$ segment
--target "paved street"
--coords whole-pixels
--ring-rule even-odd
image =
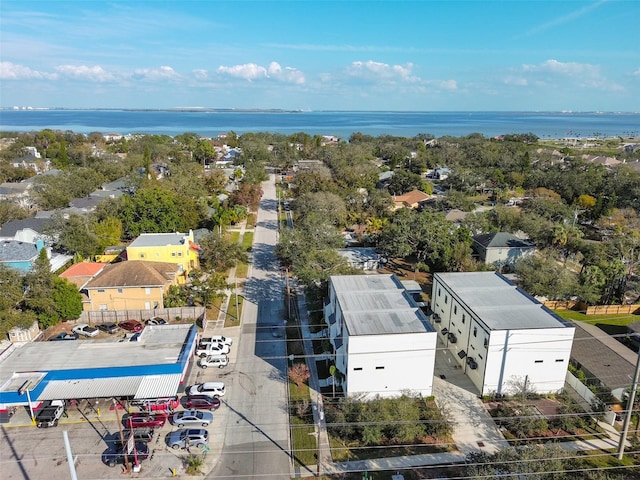
[[[291,464],[287,407],[286,352],[284,339],[272,337],[271,326],[283,324],[283,280],[280,275],[279,264],[272,251],[277,241],[277,204],[274,178],[272,174],[270,180],[262,184],[264,192],[260,205],[252,250],[252,266],[244,291],[245,299],[241,331],[233,365],[228,374],[227,394],[225,401],[229,414],[224,435],[224,446],[219,461],[208,478],[224,479],[239,478],[290,478]]]

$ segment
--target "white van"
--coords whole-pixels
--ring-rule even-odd
[[[222,354],[220,355],[210,355],[200,359],[199,362],[199,366],[204,369],[211,367],[215,367],[222,368],[228,365],[229,361],[227,355]]]

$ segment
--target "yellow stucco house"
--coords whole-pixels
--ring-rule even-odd
[[[180,274],[180,266],[175,263],[159,262],[128,261],[107,265],[94,277],[83,286],[82,291],[89,299],[83,305],[85,311],[116,310],[148,310],[158,308],[164,308],[163,297],[171,285],[177,285]]]
[[[199,268],[199,254],[200,248],[194,241],[194,234],[190,229],[189,233],[148,233],[142,234],[137,238],[127,247],[126,252],[128,261],[137,260],[148,262],[160,262],[173,263],[179,265],[181,274],[180,283],[184,282],[188,274],[193,270]]]

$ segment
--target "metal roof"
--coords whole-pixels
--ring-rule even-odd
[[[134,396],[135,399],[158,398],[163,397],[174,396],[178,389],[182,376],[181,374],[174,374],[170,375],[160,375],[144,376]]]
[[[533,298],[518,288],[501,275],[494,272],[467,272],[463,273],[437,273],[433,276],[442,284],[447,286],[460,302],[473,312],[492,330],[566,328],[568,324]]]
[[[95,398],[134,396],[145,377],[137,376],[130,377],[119,377],[88,379],[77,379],[50,381],[38,398],[38,401],[51,400]]]
[[[350,335],[371,335],[434,332],[421,310],[413,304],[411,298],[395,275],[348,275],[346,276],[332,276],[331,279],[343,317]]]
[[[18,345],[8,356],[0,361],[0,376],[10,372],[69,370],[154,365],[168,365],[176,363],[191,328],[196,328],[189,324],[175,324],[177,325],[146,326],[137,342],[83,339],[63,342],[31,342]]]

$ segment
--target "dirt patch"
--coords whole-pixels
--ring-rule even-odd
[[[432,277],[431,273],[416,271],[415,266],[417,262],[411,258],[405,259],[397,258],[395,259],[390,259],[380,271],[380,273],[389,274],[395,274],[402,280],[414,280],[419,283],[426,294],[430,294],[432,285]]]

